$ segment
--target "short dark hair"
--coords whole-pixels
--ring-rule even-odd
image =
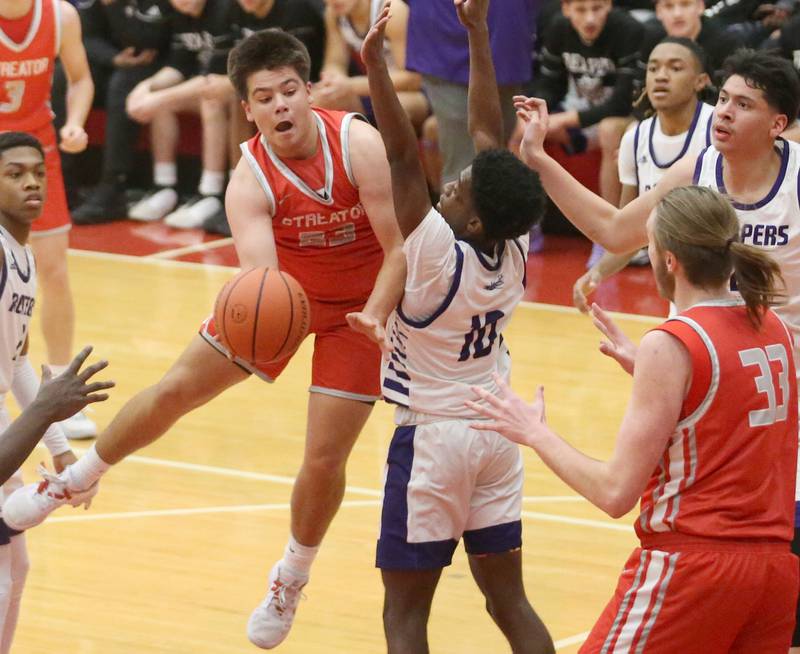
[[[23,132],[4,132],[0,133],[0,157],[6,150],[18,147],[30,147],[36,149],[44,158],[44,150],[39,140],[30,134]]]
[[[472,198],[478,218],[482,221],[485,236],[489,240],[503,240],[512,239],[527,233],[543,216],[545,204],[545,195],[538,175],[509,151],[498,149],[487,149],[479,153],[473,161],[471,180]]]
[[[667,43],[671,43],[679,45],[689,50],[694,57],[698,65],[699,71],[708,73],[708,59],[705,51],[702,46],[695,41],[685,37],[667,36],[659,41],[658,45]]]
[[[274,70],[285,67],[293,68],[304,82],[309,82],[311,62],[307,49],[299,39],[279,28],[270,28],[253,33],[233,48],[228,57],[228,75],[240,98],[247,101],[247,79],[253,73],[263,70]]]
[[[764,93],[767,103],[780,113],[786,115],[790,123],[796,119],[800,110],[800,77],[790,61],[778,55],[763,51],[742,48],[730,55],[723,64],[723,83],[733,75],[740,75],[751,88],[759,89]]]

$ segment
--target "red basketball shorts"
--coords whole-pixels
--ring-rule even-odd
[[[32,135],[39,139],[44,150],[47,179],[47,192],[41,215],[32,223],[32,232],[37,236],[68,231],[71,227],[71,220],[67,204],[60,159],[55,130],[53,126],[49,125],[33,132]]]
[[[314,349],[312,363],[312,377],[310,391],[356,400],[371,402],[380,399],[380,369],[381,355],[379,347],[363,335],[351,329],[346,321],[345,314],[363,309],[363,303],[351,306],[323,304],[310,300],[311,318],[309,334],[314,336]],[[268,381],[275,381],[291,360],[291,356],[277,362],[256,367],[245,361],[234,357],[235,362],[246,370]],[[216,349],[227,356],[228,352],[218,339],[213,317],[208,317],[201,327],[200,335]]]
[[[626,563],[614,595],[580,650],[580,654],[728,654],[786,654],[790,646],[795,617],[794,611],[798,595],[798,561],[785,545],[740,543],[677,547],[674,551],[637,548]]]

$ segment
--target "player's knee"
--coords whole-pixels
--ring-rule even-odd
[[[197,381],[203,377],[178,368],[173,368],[157,383],[154,396],[160,408],[167,412],[185,413],[203,404],[204,400],[203,395],[197,388]]]
[[[342,452],[326,450],[317,452],[311,451],[307,452],[303,461],[303,467],[306,473],[313,475],[316,478],[332,478],[340,476],[344,474],[347,458]]]

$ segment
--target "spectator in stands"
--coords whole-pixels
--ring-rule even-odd
[[[547,30],[542,50],[540,71],[533,87],[533,94],[546,100],[551,116],[547,139],[571,153],[600,148],[601,152],[599,178],[600,194],[610,202],[618,204],[620,189],[616,168],[616,157],[621,137],[630,119],[635,80],[642,75],[643,65],[640,60],[640,48],[644,32],[642,25],[623,10],[612,8],[611,0],[562,0],[562,16],[555,16]],[[602,255],[602,249],[595,247],[589,261],[589,267]]]
[[[475,152],[467,127],[467,87],[469,71],[469,51],[467,34],[459,22],[452,0],[406,0],[409,9],[406,68],[423,75],[423,87],[431,105],[438,127],[438,139],[442,157],[442,183],[455,180],[474,158]],[[510,137],[516,122],[512,98],[531,78],[531,59],[537,0],[504,0],[490,4],[488,17],[492,54],[501,97],[506,141]]]
[[[327,36],[324,63],[320,82],[313,87],[312,94],[314,103],[322,107],[364,113],[372,120],[368,83],[360,52],[365,37],[382,8],[383,0],[326,0],[325,20]],[[392,17],[386,28],[385,40],[386,58],[394,86],[400,102],[418,132],[430,111],[428,102],[421,90],[421,75],[405,69],[408,14],[408,6],[401,0],[394,0],[391,5]]]
[[[762,4],[763,0],[718,0],[708,6],[703,14],[707,17],[717,19],[729,32],[733,33],[742,44],[748,47],[759,47],[772,32],[782,27],[798,5],[798,0],[779,0],[775,2],[766,2]]]
[[[77,224],[91,224],[123,218],[127,215],[125,193],[134,164],[133,153],[139,130],[139,125],[128,117],[125,107],[126,97],[138,83],[154,74],[161,67],[169,45],[169,9],[158,0],[85,0],[77,4],[83,30],[83,40],[95,86],[94,106],[104,107],[106,112],[105,135],[101,181],[82,204],[72,211],[72,221]],[[57,125],[65,114],[66,79],[60,66],[54,77],[53,102]],[[78,155],[61,155],[68,187],[75,176],[75,169],[84,158]]]
[[[642,57],[646,61],[654,47],[666,36],[688,38],[698,43],[707,54],[709,70],[713,82],[715,82],[718,71],[722,70],[722,65],[725,59],[743,44],[735,34],[727,32],[724,25],[718,19],[704,17],[705,4],[703,0],[655,0],[657,20],[648,25],[642,47]]]
[[[225,69],[211,67],[220,65],[215,53],[229,50],[232,38],[230,20],[234,3],[230,0],[169,0],[175,10],[172,21],[172,42],[165,65],[153,75],[139,83],[128,96],[126,104],[128,113],[137,122],[150,125],[154,168],[154,187],[128,211],[129,218],[150,221],[166,217],[166,224],[180,228],[199,227],[206,219],[223,210],[222,195],[225,187],[228,147],[228,104],[221,91]],[[177,175],[177,146],[180,130],[178,115],[184,112],[199,113],[202,124],[202,173],[196,194],[178,208]]]

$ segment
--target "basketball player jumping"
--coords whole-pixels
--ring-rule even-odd
[[[530,446],[563,481],[614,518],[627,514],[641,497],[641,511],[634,527],[642,544],[628,559],[613,597],[580,650],[582,654],[610,653],[693,654],[724,652],[731,654],[786,654],[791,640],[798,592],[798,560],[790,551],[794,518],[793,503],[797,449],[797,393],[790,332],[769,306],[780,298],[778,264],[758,248],[739,242],[739,223],[730,202],[711,189],[696,186],[673,189],[659,203],[648,221],[649,253],[660,294],[675,304],[679,314],[648,333],[630,357],[626,341],[602,313],[596,312],[597,323],[612,340],[604,346],[633,376],[632,395],[610,460],[598,461],[573,448],[547,425],[542,387],[532,406],[518,398],[500,378],[499,398],[476,386],[481,403],[469,404],[492,422],[472,426],[495,429],[512,440]],[[736,279],[740,297],[730,291],[731,273]]]
[[[49,363],[56,374],[66,367],[71,358],[74,333],[74,310],[67,266],[68,235],[71,225],[63,182],[58,146],[66,152],[80,152],[87,147],[88,138],[83,126],[91,108],[94,88],[81,36],[80,18],[73,5],[63,0],[4,0],[0,5],[0,131],[23,131],[35,135],[44,146],[49,186],[44,208],[32,227],[31,242],[38,263],[41,288],[41,322]],[[55,60],[58,56],[68,79],[65,125],[59,131],[60,146],[52,123],[53,114],[50,108],[51,83]],[[69,438],[83,438],[95,436],[97,426],[80,412],[62,425]]]
[[[309,81],[310,59],[302,42],[280,30],[265,30],[249,36],[231,52],[228,71],[250,121],[254,121],[260,132],[241,147],[243,154],[226,193],[226,207],[242,269],[277,265],[294,276],[303,286],[311,303],[311,330],[315,341],[304,459],[294,486],[291,504],[291,533],[283,557],[270,570],[267,596],[251,615],[247,632],[252,643],[267,649],[277,646],[288,635],[300,596],[321,541],[342,500],[345,486],[345,464],[357,437],[380,394],[380,350],[374,342],[349,326],[345,317],[352,312],[353,324],[379,338],[386,318],[401,296],[405,271],[401,236],[394,216],[388,164],[379,132],[350,113],[313,109]],[[33,484],[5,505],[10,522],[27,529],[64,502],[59,499],[64,489],[76,496],[91,489],[110,466],[161,436],[177,419],[254,373],[272,382],[288,364],[287,360],[255,370],[243,361],[231,361],[215,337],[214,325],[208,322],[158,384],[139,393],[126,404],[87,454],[39,493]]]
[[[394,349],[383,367],[383,398],[398,405],[395,416],[397,427],[389,448],[377,560],[385,587],[384,624],[389,654],[428,652],[427,625],[432,602],[443,568],[449,565],[458,542],[463,535],[472,573],[483,596],[489,613],[517,654],[545,654],[555,651],[548,632],[527,600],[522,580],[521,515],[523,468],[519,450],[495,433],[477,433],[467,425],[476,415],[463,407],[472,383],[494,391],[493,373],[509,374],[511,357],[501,335],[524,291],[529,228],[542,216],[544,195],[536,175],[502,146],[502,120],[486,22],[489,0],[455,0],[459,18],[469,32],[469,129],[478,155],[472,164],[444,189],[437,209],[432,208],[414,131],[394,89],[384,55],[383,38],[390,11],[387,3],[362,48],[374,111],[389,159],[397,220],[404,237],[408,272],[402,303],[390,316],[387,331]]]
[[[726,78],[721,88],[712,123],[712,145],[697,155],[687,155],[674,164],[654,188],[619,210],[584,187],[543,151],[542,145],[547,129],[548,116],[543,101],[532,98],[517,97],[518,114],[527,122],[521,152],[523,159],[539,173],[546,190],[565,216],[592,240],[613,252],[624,253],[641,246],[648,241],[645,226],[650,211],[671,189],[693,183],[715,189],[730,198],[739,219],[741,241],[767,250],[778,263],[785,281],[788,301],[775,309],[792,331],[795,361],[800,359],[800,145],[779,137],[797,115],[800,104],[800,81],[790,61],[762,51],[740,50],[725,61]],[[800,553],[800,530],[796,530],[792,550]],[[798,626],[793,638],[793,646],[800,647],[800,630]],[[800,500],[799,485],[796,500]]]

